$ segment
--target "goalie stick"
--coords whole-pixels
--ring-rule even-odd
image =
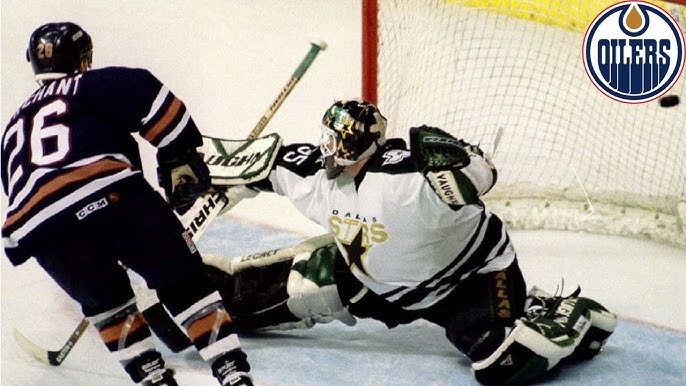
[[[194,239],[199,238],[218,214],[227,211],[236,205],[241,199],[229,197],[225,189],[219,188],[215,188],[201,197],[189,211],[190,215],[187,214],[182,220],[187,230]],[[319,53],[327,48],[327,44],[322,41],[315,41],[310,43],[310,49],[272,103],[259,120],[248,136],[249,140],[256,139],[262,132],[266,126],[302,77],[309,68]],[[211,140],[218,151],[228,158],[229,156],[224,150],[220,140],[213,138]]]
[[[232,208],[241,200],[236,197],[232,197],[224,188],[213,188],[198,199],[194,205],[189,211],[190,215],[181,216],[180,219],[194,242],[198,241],[209,225],[219,214]],[[285,85],[280,91],[276,98],[265,112],[248,136],[249,141],[257,138],[311,65],[319,53],[327,48],[327,44],[322,41],[313,41],[309,50]],[[41,347],[24,336],[17,328],[13,328],[13,334],[16,341],[23,350],[40,361],[53,366],[59,366],[64,360],[90,324],[87,319],[83,318],[62,347],[58,350],[52,351]],[[226,156],[220,141],[216,139],[211,139],[216,148]]]

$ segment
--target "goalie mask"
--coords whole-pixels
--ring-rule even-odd
[[[26,53],[26,57],[32,66],[36,81],[40,84],[45,80],[59,78],[79,71],[83,59],[87,58],[89,67],[92,60],[92,51],[93,47],[91,37],[79,26],[70,22],[62,22],[60,23],[49,23],[41,26],[32,33]]]
[[[322,134],[320,142],[320,148],[325,160],[327,175],[329,179],[337,178],[346,166],[351,165],[360,160],[370,157],[379,147],[385,143],[386,120],[374,104],[360,100],[351,100],[349,101],[337,101],[327,110],[322,119]]]

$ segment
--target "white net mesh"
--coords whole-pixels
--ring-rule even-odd
[[[408,128],[414,125],[428,124],[440,127],[471,142],[479,142],[484,150],[492,152],[498,130],[503,132],[493,159],[500,173],[497,188],[487,197],[513,226],[528,228],[584,229],[595,232],[647,237],[684,245],[679,206],[686,196],[686,107],[684,103],[668,108],[660,107],[658,101],[635,105],[616,102],[600,93],[587,78],[581,59],[584,32],[596,14],[612,3],[607,1],[579,1],[557,2],[541,0],[442,1],[430,0],[379,1],[378,105],[389,121],[389,136],[406,137]],[[672,4],[658,3],[666,9],[683,25],[683,7]],[[669,93],[686,98],[683,77]],[[519,209],[514,201],[526,203]]]

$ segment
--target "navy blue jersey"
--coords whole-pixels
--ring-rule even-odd
[[[66,76],[46,84],[33,93],[12,117],[2,137],[2,181],[4,192],[9,198],[6,220],[2,227],[3,243],[9,257],[25,237],[55,215],[72,206],[80,200],[114,183],[133,176],[142,176],[142,166],[137,144],[132,134],[136,132],[159,149],[179,150],[197,147],[202,143],[201,135],[182,101],[147,70],[118,67],[109,67]]]

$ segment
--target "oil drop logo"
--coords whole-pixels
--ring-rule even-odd
[[[599,14],[590,25],[585,35],[583,47],[583,61],[588,76],[595,86],[607,96],[621,102],[634,104],[647,102],[655,99],[666,93],[676,82],[684,69],[684,34],[671,15],[659,7],[642,1],[629,1],[612,5]]]

